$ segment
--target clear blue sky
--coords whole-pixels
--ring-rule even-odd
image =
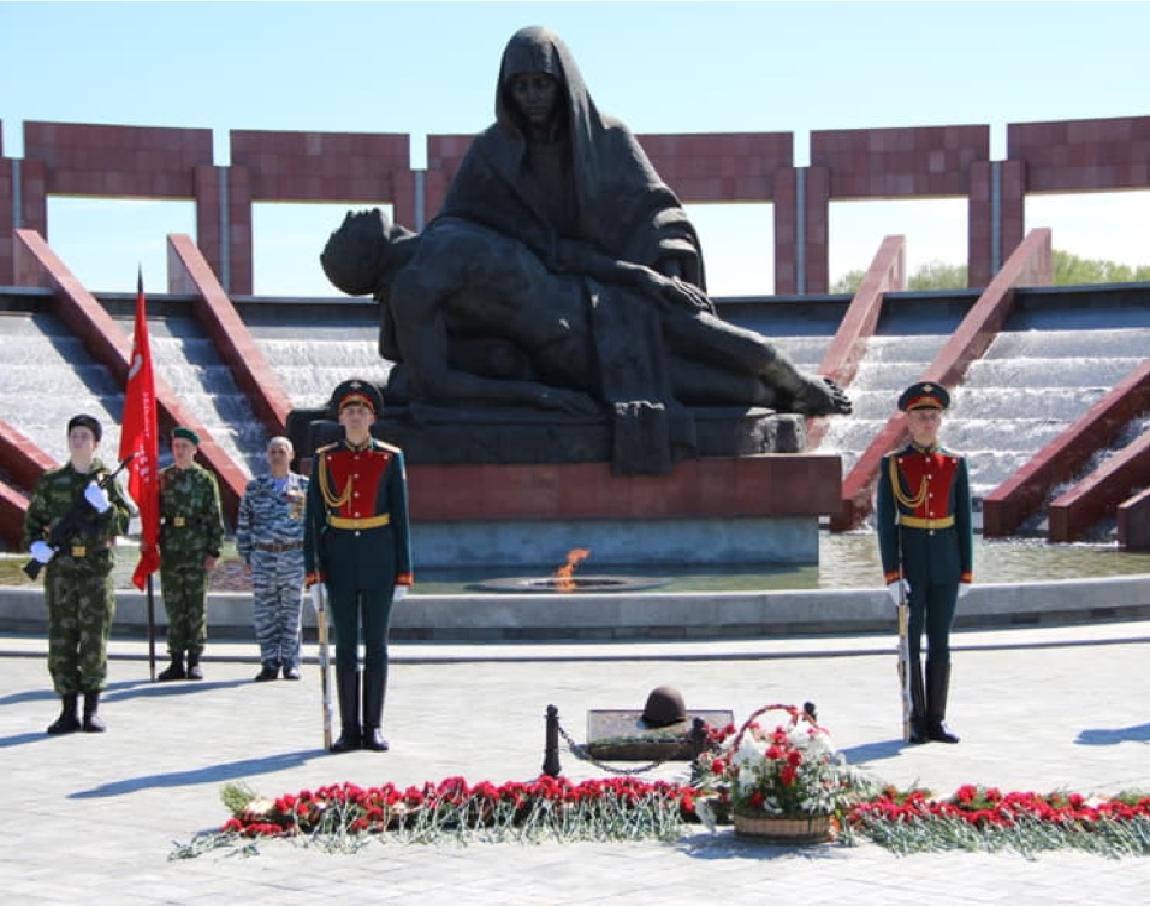
[[[566,40],[599,107],[640,132],[788,131],[796,134],[796,164],[805,165],[810,130],[947,124],[989,124],[992,159],[1004,159],[1007,122],[1146,115],[1145,41],[1150,29],[1150,6],[1144,3],[863,2],[313,3],[0,3],[5,75],[0,84],[4,155],[20,157],[24,120],[195,127],[215,130],[217,164],[226,164],[228,129],[400,132],[412,135],[413,164],[423,166],[426,134],[478,132],[492,120],[495,77],[502,48],[512,33],[526,24],[549,25]],[[150,289],[163,290],[166,232],[195,233],[191,204],[52,199],[49,243],[92,289],[131,291],[139,261]],[[965,204],[943,201],[834,204],[831,213],[832,277],[867,265],[883,234],[907,233],[910,268],[934,258],[958,263],[965,259]],[[1029,206],[1028,227],[1052,226],[1055,246],[1082,255],[1146,265],[1150,196],[1124,193],[1102,197],[1037,199]],[[260,205],[255,214],[256,293],[333,294],[315,263],[319,249],[346,206]],[[691,207],[702,236],[714,293],[771,292],[770,206]]]

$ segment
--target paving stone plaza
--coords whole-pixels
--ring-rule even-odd
[[[1144,679],[1150,623],[956,632],[950,723],[964,737],[961,745],[907,747],[901,742],[892,638],[880,636],[661,644],[445,645],[395,644],[385,726],[393,751],[332,756],[323,752],[319,676],[312,645],[302,682],[253,683],[258,666],[254,643],[217,643],[208,648],[204,682],[153,684],[149,679],[144,643],[113,640],[105,706],[108,733],[48,737],[43,731],[59,710],[46,671],[42,636],[0,637],[0,776],[5,777],[9,836],[0,856],[4,901],[13,904],[278,904],[322,901],[487,904],[762,903],[784,896],[807,904],[1038,903],[1146,903],[1150,858],[1109,859],[1066,851],[1041,855],[947,853],[898,857],[875,845],[790,848],[738,841],[729,830],[690,829],[677,843],[399,845],[373,841],[355,854],[329,854],[278,839],[262,842],[253,857],[209,853],[192,860],[169,861],[175,845],[229,817],[218,796],[225,782],[241,780],[270,797],[336,782],[418,784],[451,776],[497,782],[534,779],[543,764],[545,706],[557,705],[561,725],[577,742],[585,739],[588,709],[641,708],[650,688],[667,683],[681,690],[688,708],[733,710],[738,720],[765,703],[813,701],[847,759],[896,784],[919,783],[944,796],[966,782],[1039,792],[1150,789],[1150,713]],[[562,774],[576,781],[608,774],[562,750]],[[688,765],[674,762],[643,776],[683,780]]]

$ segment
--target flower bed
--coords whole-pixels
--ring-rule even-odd
[[[1072,849],[1110,856],[1150,854],[1150,796],[1138,791],[1106,797],[1059,792],[1042,795],[1032,792],[1001,792],[998,788],[964,785],[947,799],[933,799],[928,791],[915,789],[903,792],[887,787],[879,797],[854,806],[846,816],[846,827],[899,854],[955,850],[978,851],[1015,851],[1030,856],[1047,850]]]
[[[191,858],[216,849],[256,853],[260,839],[279,838],[329,851],[353,852],[373,840],[390,843],[495,842],[642,840],[674,841],[701,819],[697,806],[707,794],[685,784],[618,778],[580,782],[544,777],[531,783],[474,784],[457,777],[417,787],[334,785],[271,799],[261,798],[242,785],[228,784],[220,795],[233,814],[218,831],[199,834],[186,844],[178,844],[170,858]],[[1074,793],[1001,792],[995,788],[967,785],[942,800],[919,788],[903,791],[887,786],[877,795],[838,810],[831,820],[832,835],[840,844],[855,845],[866,839],[901,855],[958,850],[983,852],[1014,851],[1031,858],[1044,851],[1070,849],[1112,857],[1150,854],[1150,796],[1140,793],[1088,797]]]

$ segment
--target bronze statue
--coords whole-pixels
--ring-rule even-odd
[[[513,35],[503,53],[496,90],[496,122],[475,138],[447,192],[440,215],[477,222],[524,243],[552,272],[571,272],[571,244],[589,244],[610,257],[645,265],[668,276],[679,276],[705,290],[703,260],[697,236],[675,195],[663,182],[625,124],[599,113],[565,44],[549,29],[529,26]]]
[[[504,52],[497,86],[496,123],[476,137],[450,187],[441,212],[419,236],[389,224],[378,210],[349,214],[320,257],[332,284],[353,295],[372,294],[381,302],[380,354],[405,366],[397,371],[414,400],[448,406],[523,406],[574,413],[606,411],[612,416],[616,472],[661,473],[671,469],[673,444],[692,447],[693,423],[686,406],[759,406],[812,415],[850,412],[850,403],[833,381],[804,375],[763,336],[720,320],[705,290],[703,258],[698,239],[676,196],[660,179],[626,126],[598,112],[565,45],[550,30],[532,27],[515,33]]]
[[[674,439],[677,419],[689,417],[682,405],[761,406],[813,415],[851,411],[849,402],[831,381],[802,375],[764,336],[723,321],[711,312],[709,300],[696,286],[642,266],[582,249],[582,276],[552,274],[524,245],[481,225],[440,217],[419,236],[389,225],[380,210],[349,213],[320,258],[335,287],[355,295],[372,293],[385,308],[384,355],[402,364],[412,398],[445,406],[520,405],[578,413],[596,412],[611,403],[618,418],[636,418],[632,400],[663,403],[670,438]]]

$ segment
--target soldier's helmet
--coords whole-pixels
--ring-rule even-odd
[[[346,406],[353,403],[358,403],[369,407],[378,419],[382,415],[383,409],[382,397],[377,387],[372,383],[362,379],[354,378],[343,382],[336,387],[329,402],[329,411],[334,419],[338,420],[340,411]]]
[[[668,686],[661,686],[654,689],[649,693],[643,713],[640,720],[645,726],[653,728],[661,728],[684,722],[688,716],[681,693],[675,688]]]

